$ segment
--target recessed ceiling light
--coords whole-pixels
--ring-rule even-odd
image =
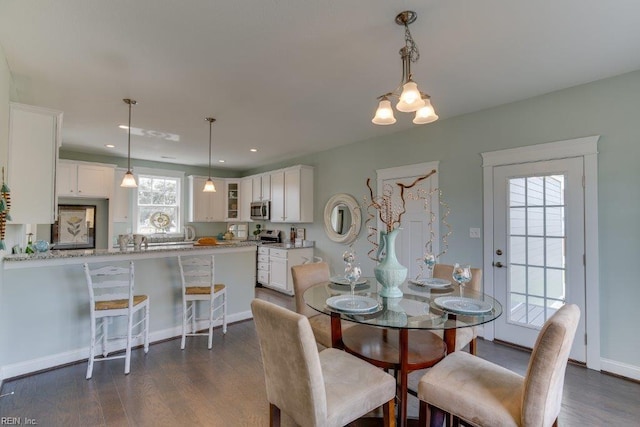
[[[217,162],[222,163],[226,162],[224,161],[226,160],[221,159]]]
[[[164,155],[160,156],[161,158],[166,159],[176,159],[178,158],[171,156],[167,156]]]
[[[250,151],[252,152],[256,152],[259,150],[255,148],[251,148]]]
[[[105,147],[110,148],[115,148],[115,145],[111,144],[105,144]]]
[[[128,129],[128,126],[126,125],[119,125],[119,128],[127,130],[125,129]]]

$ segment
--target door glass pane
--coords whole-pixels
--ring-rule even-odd
[[[509,272],[508,277],[509,307],[507,311],[508,321],[538,328],[565,302],[565,236],[564,175],[539,176],[511,178],[509,182],[510,196],[510,204],[508,225],[509,247],[508,262]]]
[[[526,263],[526,238],[518,236],[510,236],[510,253],[511,263],[524,264]]]

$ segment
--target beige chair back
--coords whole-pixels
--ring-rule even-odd
[[[324,262],[318,262],[293,266],[291,270],[292,274],[296,311],[298,313],[310,317],[318,314],[318,312],[307,306],[304,301],[303,296],[304,292],[310,287],[316,284],[329,281],[330,277],[330,269],[328,263]]]
[[[560,414],[565,372],[568,358],[580,318],[580,310],[577,305],[567,304],[562,307],[551,317],[546,321],[537,338],[529,363],[524,384],[521,425],[526,426],[551,426]]]
[[[263,361],[268,401],[293,418],[298,425],[319,426],[327,417],[327,402],[323,374],[314,336],[307,317],[262,300],[254,299],[251,304]]]
[[[433,277],[450,281],[454,281],[452,277],[454,266],[445,264],[435,264],[433,270]],[[470,282],[466,286],[467,289],[471,289],[478,292],[482,290],[482,268],[471,268],[472,278]]]

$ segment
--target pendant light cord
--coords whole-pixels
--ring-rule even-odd
[[[210,127],[209,134],[209,165],[208,169],[209,175],[209,180],[211,180],[211,161],[212,141],[212,125],[213,121],[211,120],[209,120]]]
[[[127,169],[129,173],[131,170],[130,165],[130,161],[131,157],[130,150],[131,123],[131,116],[132,102],[130,99],[128,103],[129,104],[129,108],[128,129],[128,167]]]

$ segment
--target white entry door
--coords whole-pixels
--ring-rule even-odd
[[[542,324],[565,303],[575,303],[581,308],[582,316],[570,356],[574,360],[585,362],[586,358],[585,329],[585,277],[584,256],[585,252],[584,215],[583,158],[570,158],[493,167],[494,219],[494,247],[493,255],[495,296],[502,304],[504,313],[495,323],[495,338],[532,349]]]
[[[426,276],[428,272],[422,259],[429,245],[428,250],[437,255],[440,249],[439,240],[439,203],[438,178],[437,173],[427,179],[420,181],[413,187],[405,192],[405,212],[402,216],[401,223],[401,230],[396,240],[396,252],[398,260],[402,265],[408,268],[407,279],[413,279],[420,275]],[[394,168],[377,170],[378,196],[382,195],[385,188],[389,189],[392,193],[392,205],[399,208],[402,204],[400,197],[400,187],[396,184],[410,185],[418,178],[438,168],[438,162],[425,163]],[[378,223],[379,230],[382,224]]]

